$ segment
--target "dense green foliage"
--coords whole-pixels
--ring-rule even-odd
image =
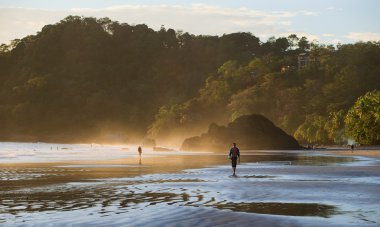
[[[125,141],[126,137],[142,137],[146,134],[159,139],[168,139],[174,136],[183,138],[203,132],[211,122],[224,124],[242,115],[256,113],[263,114],[289,133],[294,134],[301,142],[318,143],[341,143],[344,139],[345,118],[348,111],[358,98],[367,92],[380,88],[380,43],[374,42],[339,45],[335,47],[309,43],[305,37],[299,38],[294,34],[288,37],[270,38],[266,43],[249,33],[236,33],[220,36],[197,36],[163,27],[157,32],[144,25],[121,24],[105,18],[99,19],[70,16],[56,24],[45,26],[38,34],[14,41],[9,45],[0,45],[0,139],[60,141],[90,141],[94,139],[115,139]],[[305,51],[312,59],[317,59],[304,68],[297,70],[297,56]]]
[[[250,114],[263,114],[289,133],[294,135],[301,142],[305,143],[342,144],[349,138],[355,139],[359,137],[352,134],[345,135],[345,125],[344,121],[347,111],[355,102],[358,97],[369,91],[380,88],[380,43],[374,42],[340,45],[336,47],[312,44],[309,51],[309,55],[317,60],[302,69],[297,68],[297,57],[300,51],[300,47],[287,47],[284,52],[272,53],[255,58],[247,64],[242,64],[237,61],[229,61],[222,65],[217,72],[209,76],[205,84],[200,90],[198,96],[183,104],[163,108],[167,111],[160,111],[156,117],[156,122],[152,124],[150,132],[154,135],[165,137],[166,131],[159,131],[164,127],[174,129],[183,134],[191,131],[192,127],[202,125],[205,129],[209,122],[224,123],[235,119],[240,116]],[[367,144],[379,143],[373,139],[371,142],[362,142]],[[375,127],[379,127],[379,123],[374,121]]]
[[[13,41],[10,45],[0,45],[0,137],[4,139],[14,139],[52,140],[81,140],[93,138],[98,134],[103,135],[107,134],[111,137],[123,137],[127,135],[144,135],[149,124],[154,120],[154,116],[162,105],[179,103],[196,95],[208,75],[227,60],[234,59],[244,62],[253,55],[260,55],[261,48],[259,39],[248,33],[238,33],[218,36],[196,36],[162,27],[159,31],[155,31],[142,24],[133,26],[112,21],[106,18],[100,19],[70,16],[54,25],[47,25],[36,35]]]
[[[373,92],[369,92],[364,95],[358,99],[355,103],[349,110],[345,120],[347,134],[353,138],[357,141],[362,144],[380,144],[380,91],[375,91]]]

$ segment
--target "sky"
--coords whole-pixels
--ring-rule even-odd
[[[374,0],[242,0],[206,0],[192,1],[188,0],[182,1],[175,0],[169,1],[153,0],[49,0],[0,0],[0,43],[10,43],[11,40],[35,34],[42,29],[44,25],[57,23],[68,15],[74,15],[99,18],[108,17],[121,23],[136,24],[146,24],[157,31],[163,24],[165,28],[171,28],[197,35],[221,35],[236,32],[249,32],[265,41],[271,36],[280,37],[296,34],[300,37],[305,36],[310,40],[324,44],[351,43],[359,41],[380,41],[380,0]]]

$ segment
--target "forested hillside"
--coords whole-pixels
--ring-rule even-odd
[[[362,144],[378,144],[380,140],[380,92],[375,90],[380,88],[380,42],[374,43],[369,42],[343,45],[336,47],[312,44],[306,48],[312,60],[306,67],[299,68],[296,61],[299,47],[295,49],[289,46],[279,53],[269,53],[261,57],[255,57],[247,64],[237,61],[228,61],[221,66],[216,73],[210,75],[196,97],[181,104],[162,107],[156,116],[156,120],[150,129],[152,136],[172,137],[166,133],[184,134],[194,127],[201,127],[206,128],[211,120],[221,123],[231,121],[242,115],[253,114],[263,114],[289,133],[294,135],[300,142],[314,144],[344,144],[350,139]],[[356,100],[368,92],[371,97],[366,99],[360,98],[363,109],[359,110],[353,106]],[[346,113],[351,112],[364,112],[353,119]],[[360,121],[365,121],[360,128],[352,126]],[[173,127],[179,131],[173,133]]]
[[[9,45],[0,45],[0,139],[5,140],[27,140],[69,142],[115,141],[133,142],[146,136],[154,137],[163,142],[174,137],[183,138],[205,131],[211,122],[224,124],[242,115],[256,113],[263,114],[289,133],[306,143],[341,143],[349,137],[354,139],[356,127],[346,127],[353,120],[346,118],[359,97],[373,91],[364,102],[372,102],[369,107],[378,108],[379,100],[376,89],[380,89],[380,42],[374,42],[339,45],[335,47],[311,43],[304,37],[292,36],[268,39],[265,43],[250,33],[236,33],[219,36],[196,36],[185,32],[162,28],[157,32],[144,25],[121,24],[106,18],[99,19],[70,16],[56,24],[45,26],[38,34],[14,41]],[[366,141],[370,144],[379,143],[379,112],[374,110],[371,119],[376,138]],[[306,52],[308,63],[299,68],[298,55]]]

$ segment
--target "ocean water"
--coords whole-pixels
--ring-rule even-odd
[[[91,144],[63,144],[41,143],[28,143],[6,142],[0,142],[0,163],[15,163],[56,162],[69,161],[92,160],[111,160],[116,159],[138,157],[137,146],[131,145],[113,145]],[[153,152],[151,148],[144,148],[143,152],[145,156],[153,156],[168,153],[166,152]]]
[[[346,157],[306,151],[242,151],[242,162],[237,169],[237,177],[231,176],[231,169],[229,161],[224,154],[174,152],[156,152],[144,149],[142,163],[138,158],[136,146],[67,145],[8,143],[2,143],[1,154],[8,165],[0,167],[0,226],[244,226],[380,226],[380,163],[378,158]],[[97,161],[121,159],[126,163],[97,163]],[[75,160],[75,163],[55,164],[66,160]],[[21,162],[34,162],[33,166],[22,166]],[[43,162],[52,162],[44,166]],[[18,163],[14,168],[12,162]]]

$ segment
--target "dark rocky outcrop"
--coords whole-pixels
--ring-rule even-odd
[[[260,149],[258,150],[267,149],[299,149],[300,147],[299,143],[291,136],[286,133],[281,129],[277,127],[269,120],[263,116],[254,114],[255,115],[248,115],[240,117],[233,122],[229,123],[227,127],[214,124],[210,125],[207,133],[201,134],[203,135],[185,139],[181,147],[181,150],[203,150],[224,151],[231,146],[232,142],[237,142],[239,149]]]
[[[174,151],[176,150],[168,148],[162,147],[153,147],[153,151],[164,152],[170,151]]]

